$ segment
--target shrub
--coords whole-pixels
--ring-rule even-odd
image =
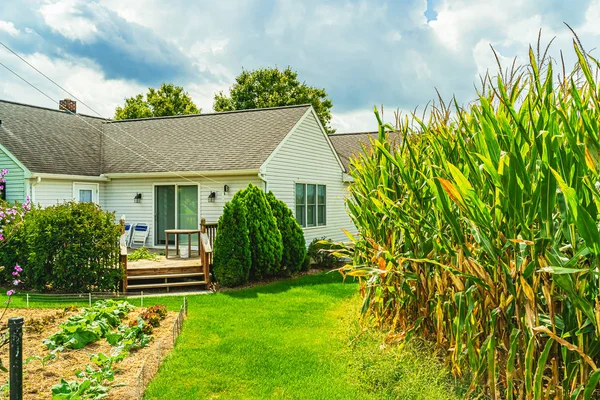
[[[247,220],[252,264],[250,275],[252,279],[259,280],[265,277],[275,275],[280,271],[282,255],[282,238],[277,226],[277,222],[273,214],[264,192],[259,188],[249,183],[247,188],[238,194],[243,197],[243,201],[246,207],[247,215]]]
[[[116,290],[123,273],[119,267],[119,239],[121,235],[120,227],[115,224],[114,213],[104,212],[96,204],[71,202],[45,208],[35,208],[26,214],[12,240],[7,243],[5,255],[1,261],[6,262],[6,258],[11,257],[21,265],[26,266],[23,277],[25,286],[39,290],[48,289],[71,292]],[[4,278],[8,281],[12,277],[5,271]]]
[[[281,233],[282,241],[282,246],[281,273],[290,275],[297,272],[301,269],[306,253],[306,245],[303,231],[286,203],[276,198],[272,192],[267,193],[267,199],[277,223],[277,227]]]
[[[332,268],[336,265],[337,261],[337,257],[335,256],[329,251],[332,247],[331,243],[331,239],[323,237],[313,239],[309,246],[307,253],[312,263],[316,266],[322,268]]]
[[[241,193],[236,193],[232,200],[225,205],[223,213],[219,219],[214,246],[213,265],[213,272],[217,281],[224,286],[234,286],[247,283],[252,262],[246,212],[246,208],[242,200]]]
[[[310,270],[311,266],[311,260],[310,256],[307,255],[309,254],[306,254],[303,260],[302,266],[301,267],[301,271],[303,271],[305,272]]]
[[[381,324],[404,334],[422,336],[442,347],[453,372],[470,378],[470,389],[483,398],[591,398],[597,390],[600,337],[598,268],[600,261],[599,204],[600,168],[598,126],[600,107],[595,69],[587,61],[597,62],[574,41],[578,64],[572,73],[555,80],[552,62],[530,49],[530,64],[494,78],[485,77],[477,101],[464,108],[458,106],[434,108],[426,121],[400,118],[399,134],[405,139],[398,147],[391,144],[387,132],[394,128],[379,121],[379,132],[370,150],[353,161],[348,209],[361,234],[354,244],[354,264],[343,272],[361,278],[363,308]]]

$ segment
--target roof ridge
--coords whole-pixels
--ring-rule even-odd
[[[98,119],[105,120],[110,120],[110,119],[102,117],[79,113],[74,113],[64,110],[57,109],[41,106],[23,103],[8,100],[0,99],[0,103],[4,103],[16,105],[21,106],[34,108],[43,110],[56,112],[69,115],[73,115],[74,114],[79,116]]]
[[[134,122],[154,120],[184,118],[197,117],[219,115],[239,113],[245,113],[263,111],[267,111],[283,109],[300,108],[310,107],[312,104],[301,104],[299,105],[292,105],[272,107],[256,108],[252,109],[236,110],[216,112],[193,114],[166,116],[157,117],[139,118],[134,119],[114,120],[107,121],[107,123],[115,123]]]

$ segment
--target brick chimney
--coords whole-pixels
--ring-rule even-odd
[[[59,110],[68,111],[72,113],[76,113],[77,112],[76,107],[76,101],[66,98],[68,99],[60,100],[59,103]]]

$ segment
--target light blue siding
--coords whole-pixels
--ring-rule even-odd
[[[24,170],[5,153],[0,148],[0,170],[6,168],[9,172],[5,178],[7,182],[6,186],[7,188],[7,201],[11,202],[14,201],[19,201],[21,202],[25,200],[26,192],[26,187],[25,174]]]

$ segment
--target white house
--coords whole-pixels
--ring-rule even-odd
[[[7,201],[23,201],[28,195],[36,205],[47,206],[71,200],[98,203],[104,210],[115,211],[117,217],[125,215],[129,223],[147,223],[151,231],[145,246],[159,249],[165,245],[164,230],[174,228],[197,229],[201,217],[212,223],[217,221],[224,205],[239,190],[252,183],[274,194],[287,203],[304,229],[307,243],[316,237],[328,237],[334,240],[346,240],[342,229],[353,231],[354,227],[346,212],[344,200],[347,193],[345,167],[310,105],[121,121],[111,121],[79,114],[0,100],[0,168],[8,168],[6,188],[2,195]],[[63,100],[60,107],[74,112],[77,104],[70,100]]]

